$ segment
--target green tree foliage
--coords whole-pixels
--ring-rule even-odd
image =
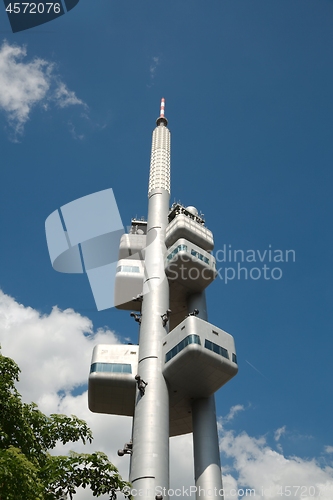
[[[15,385],[19,378],[20,369],[12,359],[2,356],[0,351],[0,500],[52,500],[66,498],[72,499],[79,486],[91,488],[93,496],[108,495],[110,499],[116,499],[116,492],[128,488],[129,484],[122,480],[115,466],[111,464],[105,454],[98,452],[90,454],[82,454],[71,452],[66,456],[54,456],[49,453],[59,442],[64,443],[81,441],[84,443],[92,441],[92,433],[86,423],[74,416],[69,417],[64,415],[53,414],[49,416],[44,415],[34,403],[29,404],[23,403]]]

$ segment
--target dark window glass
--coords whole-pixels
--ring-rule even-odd
[[[178,245],[167,257],[167,260],[171,260],[179,251],[187,251],[187,245],[181,244],[182,245]]]
[[[205,340],[205,348],[206,348],[228,359],[229,359],[228,351],[224,348],[208,340]]]
[[[96,372],[119,373],[132,373],[132,369],[131,364],[113,363],[92,363],[90,373]]]
[[[218,354],[220,354],[220,346],[214,343],[213,344],[213,350],[212,348],[213,352],[214,352]]]
[[[198,335],[193,334],[186,337],[166,354],[165,357],[165,363],[169,361],[181,351],[188,345],[194,343],[201,345],[200,338]]]
[[[229,359],[228,351],[224,348],[222,347],[220,348],[221,350],[220,354],[224,357],[228,359]]]
[[[118,272],[133,272],[138,273],[140,272],[140,268],[136,266],[118,266],[116,270]]]

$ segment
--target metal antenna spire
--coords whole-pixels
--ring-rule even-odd
[[[161,100],[160,111],[160,115],[158,119],[156,121],[157,126],[158,126],[163,123],[166,127],[168,123],[168,122],[166,118],[165,117],[165,100],[163,97]]]
[[[160,117],[164,117],[165,105],[165,100],[163,97],[161,100],[160,113]]]

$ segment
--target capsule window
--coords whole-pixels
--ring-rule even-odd
[[[228,359],[229,359],[229,355],[227,349],[224,348],[208,340],[205,340],[205,348],[206,348]]]
[[[118,266],[116,270],[116,272],[127,272],[138,273],[140,272],[140,268],[137,266]]]
[[[194,343],[200,345],[201,345],[200,338],[198,335],[193,334],[186,337],[172,349],[168,352],[166,353],[165,358],[165,364],[169,361],[180,352],[188,345]]]
[[[132,369],[131,364],[115,363],[93,363],[91,366],[90,373],[96,372],[101,373],[132,373]]]

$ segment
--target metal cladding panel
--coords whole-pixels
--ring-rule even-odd
[[[167,252],[165,273],[168,277],[169,282],[177,282],[192,292],[201,292],[217,277],[216,266],[216,262],[214,256],[204,250],[188,240],[184,238],[180,238],[169,248]]]
[[[166,488],[168,492],[169,476],[169,395],[166,381],[162,374],[163,361],[162,356],[162,339],[168,330],[168,325],[162,321],[162,317],[169,308],[169,285],[164,273],[165,243],[165,228],[168,222],[169,192],[161,185],[149,188],[149,199],[147,229],[147,245],[145,259],[145,279],[143,289],[142,313],[140,328],[140,341],[138,374],[147,384],[144,394],[137,395],[133,424],[133,431],[132,438],[133,442],[131,462],[130,481],[137,490],[144,492],[143,497],[147,500],[153,498],[156,487]],[[157,167],[163,170],[163,166],[157,161]],[[151,168],[150,180],[155,178]],[[169,496],[163,495],[165,500]],[[159,183],[156,174],[156,183]]]
[[[184,399],[180,401],[179,409],[176,404],[173,404],[173,399],[174,398],[170,397],[170,437],[172,437],[190,433],[192,432],[192,421],[191,406],[184,401]]]
[[[144,260],[144,254],[143,250],[145,249],[146,245],[146,235],[140,234],[123,234],[120,240],[119,251],[119,260],[123,259],[127,259]]]
[[[175,243],[180,238],[185,238],[203,249],[207,251],[213,250],[214,244],[212,232],[203,225],[183,214],[179,214],[170,222],[166,229],[166,238],[165,243],[168,248]]]
[[[138,362],[138,345],[96,345],[93,352],[91,365],[94,366],[96,363],[104,365],[121,364],[131,365],[131,373],[112,373],[104,371],[94,371],[90,373],[88,387],[88,404],[89,408],[92,412],[109,414],[133,416],[134,410],[136,386],[135,376],[137,372]]]
[[[163,343],[163,353],[164,357],[168,353],[190,335],[197,335],[200,339],[201,345],[194,343],[185,346],[177,354],[164,364],[163,373],[173,390],[179,390],[188,397],[192,398],[207,397],[214,393],[234,376],[235,376],[238,370],[237,364],[232,361],[232,354],[236,354],[234,341],[231,335],[211,324],[201,319],[194,316],[189,316],[174,329],[165,339]],[[228,351],[229,359],[205,347],[206,340]]]
[[[118,309],[133,310],[141,310],[141,302],[134,299],[142,293],[144,274],[144,262],[139,260],[123,259],[118,261],[115,279],[114,300],[115,305]]]
[[[172,312],[170,316],[169,323],[169,327],[170,331],[173,329],[188,316],[189,311],[188,310],[187,298],[190,292],[188,288],[186,288],[176,281],[169,281],[170,304],[170,308]]]

